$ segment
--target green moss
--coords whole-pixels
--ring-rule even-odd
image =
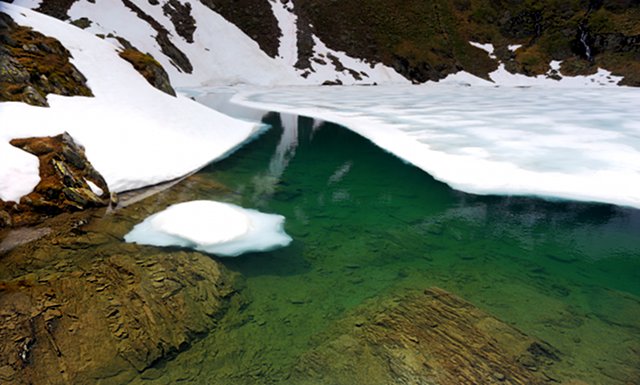
[[[166,72],[158,61],[149,54],[140,52],[129,44],[129,47],[122,50],[118,55],[128,62],[154,87],[172,96],[177,96],[170,83]]]

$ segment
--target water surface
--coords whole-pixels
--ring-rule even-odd
[[[610,205],[496,196],[479,196],[457,192],[422,171],[381,150],[362,137],[342,127],[295,116],[270,114],[265,119],[273,128],[225,160],[205,168],[196,176],[227,185],[227,193],[195,188],[179,199],[218,199],[287,217],[286,230],[294,239],[290,247],[272,252],[251,254],[219,261],[245,276],[248,305],[230,312],[221,322],[217,330],[172,360],[142,374],[135,383],[286,384],[290,367],[300,354],[312,347],[311,338],[368,298],[389,295],[399,289],[438,286],[461,297],[530,335],[549,342],[562,352],[562,360],[557,366],[558,371],[597,384],[621,384],[639,379],[640,353],[640,211]]]

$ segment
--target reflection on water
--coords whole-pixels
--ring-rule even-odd
[[[163,364],[153,376],[141,376],[135,383],[172,383],[176,382],[225,384],[286,383],[289,368],[300,354],[310,348],[312,338],[367,298],[386,295],[397,289],[439,286],[460,296],[531,335],[547,341],[563,353],[558,371],[593,383],[622,384],[640,376],[640,211],[607,205],[547,201],[518,197],[475,196],[454,191],[425,173],[393,157],[352,132],[334,125],[315,123],[309,119],[271,114],[265,118],[274,128],[227,159],[202,170],[198,175],[226,185],[232,193],[212,192],[196,188],[182,199],[219,199],[287,217],[286,230],[295,239],[290,247],[268,253],[247,255],[220,261],[245,276],[249,305],[238,312],[231,312],[220,324],[219,329],[171,361]]]

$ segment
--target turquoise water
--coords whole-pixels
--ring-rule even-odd
[[[246,305],[232,311],[221,321],[218,329],[185,352],[134,381],[144,383],[287,384],[288,371],[299,355],[313,346],[312,337],[326,329],[347,312],[369,298],[389,295],[399,289],[437,286],[454,293],[526,333],[551,343],[562,352],[562,361],[556,366],[559,373],[598,384],[637,383],[640,373],[640,210],[597,204],[551,201],[520,197],[477,196],[454,191],[417,168],[408,165],[345,128],[308,119],[270,114],[265,119],[273,128],[225,160],[202,170],[193,180],[208,179],[229,187],[227,192],[209,192],[196,188],[182,199],[216,199],[286,216],[286,231],[295,239],[289,248],[219,260],[245,277]]]

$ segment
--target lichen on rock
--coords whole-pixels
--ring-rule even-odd
[[[53,38],[44,35],[29,28],[17,25],[8,14],[0,12],[0,101],[19,101],[38,106],[47,106],[46,96],[51,93],[68,96],[93,96],[91,91],[86,84],[86,78],[69,61],[71,54],[60,42]]]

